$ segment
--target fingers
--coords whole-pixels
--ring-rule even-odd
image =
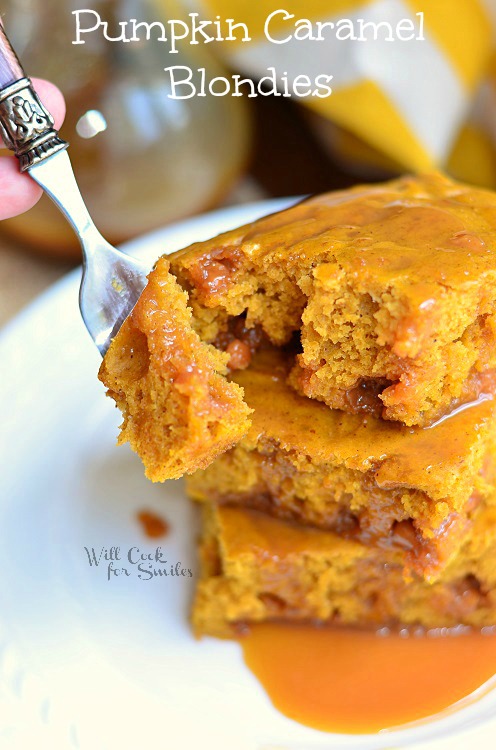
[[[0,220],[10,218],[23,212],[34,206],[41,196],[42,192],[38,185],[27,175],[19,172],[18,158],[10,154],[0,156]],[[52,83],[39,79],[33,79],[33,83],[37,92],[46,108],[52,114],[57,130],[62,125],[65,114],[65,104],[62,94]]]
[[[33,207],[38,201],[41,196],[42,192],[41,188],[28,176],[19,172],[19,163],[16,156],[0,156],[0,220],[10,218],[26,211]]]

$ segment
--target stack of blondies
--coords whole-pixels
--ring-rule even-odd
[[[150,278],[161,287],[171,282],[185,295],[189,317],[173,335],[176,355],[189,324],[189,372],[179,356],[171,366],[170,333],[151,345],[143,311],[114,342],[104,364],[102,378],[125,413],[126,437],[142,457],[152,478],[163,479],[172,426],[176,431],[181,409],[197,419],[194,430],[183,421],[179,452],[188,449],[188,493],[203,504],[202,569],[192,615],[197,634],[230,635],[246,624],[272,619],[365,625],[416,624],[427,627],[496,624],[496,344],[496,197],[491,193],[462,186],[436,174],[324,195],[170,256],[170,268],[157,266]],[[201,356],[217,357],[215,375],[231,389],[228,406],[212,390],[212,375]],[[160,391],[161,385],[175,395],[174,414],[164,421],[165,406],[149,393]],[[219,433],[224,437],[219,451],[211,450]],[[131,366],[132,351],[141,364]],[[157,311],[156,295],[149,311]]]

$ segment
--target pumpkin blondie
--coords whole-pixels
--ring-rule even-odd
[[[275,516],[335,531],[344,537],[385,548],[393,547],[405,550],[405,571],[414,570],[418,575],[432,579],[437,577],[460,546],[469,526],[473,509],[493,493],[494,470],[492,457],[496,455],[496,402],[490,399],[462,408],[430,428],[409,428],[401,424],[384,421],[370,414],[358,415],[332,410],[323,404],[297,394],[286,382],[292,359],[280,350],[263,350],[256,355],[249,369],[237,372],[233,379],[243,387],[247,404],[253,409],[252,426],[246,437],[207,468],[188,478],[188,493],[196,500],[253,507]]]
[[[147,285],[134,309],[112,342],[102,364],[99,376],[125,416],[118,443],[128,442],[142,459],[147,477],[156,482],[177,477],[207,465],[217,456],[235,444],[248,430],[250,409],[244,404],[242,387],[225,379],[229,355],[202,341],[191,327],[191,311],[187,305],[187,296],[170,273],[168,260],[161,258],[151,273]]]
[[[419,578],[406,581],[403,576],[403,553],[399,550],[383,550],[341,537],[331,532],[300,526],[292,522],[279,520],[254,510],[209,504],[204,507],[204,527],[200,550],[202,571],[193,608],[193,625],[197,635],[234,636],[248,624],[268,620],[308,621],[339,624],[385,626],[397,623],[424,626],[428,628],[456,626],[462,624],[479,627],[496,625],[496,506],[481,507],[477,512],[472,530],[458,553],[437,581],[431,584]]]
[[[302,347],[289,381],[302,394],[325,402],[328,406],[351,412],[370,412],[407,425],[428,425],[455,407],[494,390],[496,365],[496,194],[459,184],[438,174],[404,178],[376,186],[365,186],[311,198],[289,209],[201,243],[197,243],[171,256],[171,270],[188,293],[193,313],[193,323],[202,340],[236,352],[230,367],[248,366],[254,342],[236,334],[236,325],[259,341],[263,335],[278,347],[298,336]]]

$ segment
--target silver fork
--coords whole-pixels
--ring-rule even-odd
[[[26,172],[41,186],[70,222],[80,240],[83,256],[83,271],[79,299],[80,308],[83,320],[100,353],[104,356],[112,340],[135,305],[146,283],[146,275],[150,269],[143,263],[116,249],[104,239],[93,223],[79,190],[67,151],[69,144],[61,139],[54,127],[53,118],[40,101],[0,25],[0,132],[5,143],[18,156],[21,171]]]

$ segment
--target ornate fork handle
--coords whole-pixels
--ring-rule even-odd
[[[147,282],[148,266],[112,247],[99,233],[92,220],[79,190],[66,149],[69,145],[60,138],[54,127],[54,120],[36,95],[0,25],[0,134],[19,159],[22,171],[27,171],[32,179],[40,185],[72,225],[81,242],[83,258],[83,273],[80,295],[80,306],[83,320],[102,356],[106,353],[111,341],[134,306]]]
[[[35,91],[29,78],[25,77],[22,67],[9,42],[2,27],[0,25],[0,134],[6,144],[19,158],[21,171],[25,171],[56,153],[67,148],[69,144],[62,139],[54,127],[53,118],[43,105]]]

